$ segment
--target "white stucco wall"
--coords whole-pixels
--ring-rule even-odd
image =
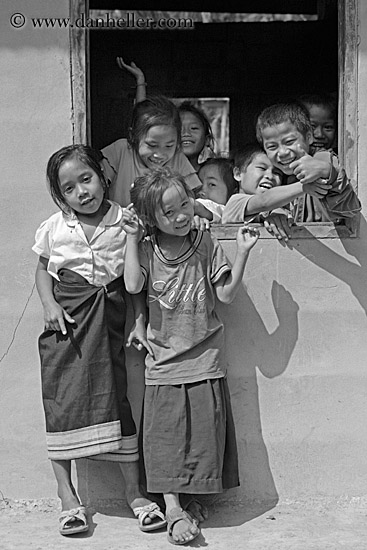
[[[287,247],[269,238],[261,239],[251,255],[246,272],[245,285],[234,304],[218,308],[227,325],[227,359],[233,407],[237,430],[242,486],[233,496],[252,499],[302,499],[363,497],[367,492],[367,432],[365,418],[367,299],[366,285],[367,235],[364,208],[359,239],[296,240]],[[8,17],[16,11],[30,17],[67,17],[68,2],[28,1],[18,2],[15,10],[8,0],[1,5],[0,57],[2,96],[0,107],[2,124],[1,143],[1,249],[2,269],[0,277],[0,489],[4,496],[11,498],[55,497],[55,485],[46,454],[36,341],[42,326],[42,313],[33,285],[36,258],[30,250],[36,226],[56,209],[46,193],[44,170],[49,154],[72,140],[68,30],[34,30],[29,23],[22,29],[11,28]],[[364,176],[367,170],[366,145],[367,29],[367,6],[360,0],[359,101],[359,194],[363,204],[367,204]],[[87,499],[122,498],[118,466],[81,460],[78,465],[80,490]],[[130,368],[130,394],[137,404],[141,397],[142,370]],[[234,241],[222,241],[226,251],[231,259],[234,253]]]
[[[33,286],[36,257],[31,250],[35,228],[56,209],[46,192],[45,167],[50,154],[60,147],[72,142],[69,70],[69,41],[68,30],[48,29],[32,29],[30,17],[64,17],[68,15],[68,1],[20,0],[16,3],[6,0],[0,5],[0,75],[1,99],[0,103],[1,197],[0,232],[1,236],[0,313],[0,491],[12,498],[48,496],[54,489],[43,442],[43,415],[40,404],[39,367],[37,351],[37,336],[42,326],[39,303]],[[10,17],[15,13],[23,14],[27,19],[26,26],[17,29],[11,26]]]

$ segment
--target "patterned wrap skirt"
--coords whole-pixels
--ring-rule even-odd
[[[138,461],[137,434],[127,394],[127,379],[124,349],[124,329],[126,316],[125,291],[122,276],[105,287],[98,287],[90,284],[82,276],[68,269],[61,269],[58,274],[60,279],[54,286],[55,299],[76,322],[67,324],[67,334],[63,335],[60,331],[44,330],[39,339],[39,350],[41,363],[42,396],[46,422],[46,435],[49,458],[53,460],[67,460],[85,457],[122,462]]]
[[[151,493],[171,493],[203,494],[220,493],[224,490],[239,486],[238,458],[234,425],[227,382],[225,378],[206,380],[192,384],[146,386],[144,403],[142,446],[147,490]]]

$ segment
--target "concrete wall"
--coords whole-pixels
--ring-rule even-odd
[[[318,239],[295,240],[285,247],[269,237],[261,239],[250,257],[243,288],[234,304],[218,308],[227,325],[227,352],[229,377],[239,448],[242,487],[230,495],[242,499],[333,499],[363,497],[367,492],[367,432],[365,418],[367,299],[366,287],[367,233],[364,210],[361,219],[360,237],[356,239]],[[33,30],[29,24],[18,30],[9,26],[9,17],[15,10],[30,17],[67,17],[67,0],[52,4],[46,1],[18,2],[16,10],[8,0],[1,7],[0,62],[4,91],[0,107],[2,116],[1,249],[2,264],[0,298],[0,464],[0,490],[5,497],[35,499],[55,496],[55,484],[46,453],[36,340],[42,328],[42,312],[32,283],[36,259],[30,249],[36,227],[55,209],[45,190],[44,168],[50,153],[71,140],[68,32],[64,30]],[[122,498],[122,486],[117,466],[83,460],[78,463],[79,488],[85,501]],[[367,195],[363,177],[367,170],[366,143],[367,34],[366,25],[361,24],[359,59],[359,196],[366,205]],[[142,391],[142,370],[137,357],[130,359],[130,393],[137,418]],[[222,241],[226,251],[231,259],[234,253],[234,241]],[[361,0],[359,6],[361,22],[367,22],[367,8]]]
[[[64,17],[68,15],[68,1],[52,2],[45,0],[19,0],[16,4],[10,0],[1,2],[0,57],[1,91],[0,112],[1,128],[0,139],[1,161],[1,210],[0,225],[1,243],[0,310],[0,489],[3,495],[14,498],[35,498],[54,495],[54,486],[44,444],[44,423],[40,397],[39,363],[37,351],[37,336],[42,328],[42,319],[39,301],[34,288],[34,271],[37,259],[31,248],[37,226],[56,209],[46,191],[45,166],[51,152],[72,141],[70,84],[69,79],[69,33],[67,29],[32,29],[30,17]],[[25,26],[17,29],[11,26],[10,17],[15,13],[23,14],[27,19]]]

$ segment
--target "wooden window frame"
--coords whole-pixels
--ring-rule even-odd
[[[355,190],[358,191],[358,112],[357,108],[358,84],[358,0],[338,0],[338,7],[339,104],[338,122],[339,146],[339,156]],[[89,40],[88,29],[79,28],[73,25],[70,29],[70,44],[71,100],[73,135],[73,143],[90,143],[90,106],[89,83]],[[358,215],[352,221],[347,220],[346,225],[336,226],[332,223],[320,223],[298,224],[292,228],[292,238],[345,238],[358,236],[359,230]],[[84,13],[87,20],[89,10],[89,0],[69,0],[70,17],[73,22]],[[219,225],[212,229],[215,235],[221,239],[230,240],[236,238],[238,224]],[[261,238],[273,238],[265,229],[261,227]]]

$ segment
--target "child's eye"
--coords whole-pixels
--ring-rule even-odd
[[[286,141],[286,145],[291,145],[296,141],[293,139],[288,140]]]
[[[172,216],[173,212],[172,210],[169,210],[167,211],[163,214],[167,217],[168,217]]]
[[[264,146],[266,150],[270,150],[268,151],[274,150],[276,149],[276,145],[270,144],[268,145],[266,145]]]
[[[72,192],[73,188],[69,186],[69,187],[64,188],[63,190],[63,194],[70,194]]]
[[[209,186],[212,187],[216,187],[216,183],[214,182],[209,182]]]

